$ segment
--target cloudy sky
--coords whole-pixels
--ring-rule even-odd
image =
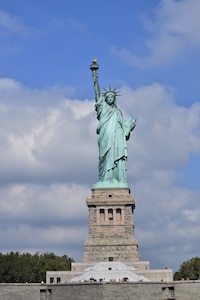
[[[200,243],[200,180],[199,176],[200,162],[200,90],[199,86],[200,64],[200,0],[194,0],[92,0],[42,0],[0,0],[0,196],[0,251],[4,253],[8,251],[53,252],[59,255],[65,254],[81,262],[88,231],[88,211],[85,201],[87,196],[91,196],[91,186],[97,182],[98,172],[98,156],[97,137],[95,130],[97,123],[93,105],[94,94],[91,73],[89,66],[93,58],[97,58],[100,66],[99,77],[101,88],[118,87],[122,96],[118,98],[118,105],[126,118],[130,116],[137,118],[137,125],[128,143],[128,167],[127,176],[132,195],[136,198],[135,223],[135,234],[139,244],[139,250],[142,260],[150,260],[152,268],[172,267],[175,272],[183,261],[199,255]]]

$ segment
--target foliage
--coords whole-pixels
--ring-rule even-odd
[[[179,271],[177,271],[174,275],[174,280],[188,279],[193,280],[198,280],[200,277],[200,258],[198,257],[194,257],[187,261],[183,262],[181,266],[180,267]]]
[[[71,266],[72,259],[66,255],[61,256],[57,256],[53,253],[47,253],[41,254],[37,253],[33,255],[29,253],[9,252],[11,253],[4,254],[0,253],[0,283],[20,283],[27,282],[36,283],[44,281],[45,282],[46,275],[46,271],[66,271],[70,270]]]

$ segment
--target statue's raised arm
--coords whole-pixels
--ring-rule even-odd
[[[92,76],[94,84],[95,100],[96,102],[99,99],[100,95],[100,89],[98,81],[98,76],[97,71],[99,68],[99,64],[98,66],[97,61],[95,58],[92,62],[92,65],[91,63],[90,68],[92,72]]]

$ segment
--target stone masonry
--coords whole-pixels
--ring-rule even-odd
[[[89,209],[89,232],[88,237],[85,243],[85,249],[83,261],[86,262],[114,261],[129,262],[139,261],[140,259],[138,251],[138,244],[134,236],[134,227],[133,214],[135,207],[135,200],[130,194],[130,188],[109,188],[107,189],[92,189],[92,196],[86,199],[86,202]]]
[[[200,288],[200,281],[178,281],[174,282],[139,282],[135,283],[129,282],[122,282],[118,283],[114,282],[108,283],[97,283],[89,282],[91,283],[73,284],[32,284],[0,284],[0,300],[67,300],[88,300],[92,299],[99,300],[131,300],[184,300],[199,300]]]

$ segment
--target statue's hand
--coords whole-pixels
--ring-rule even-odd
[[[132,131],[135,127],[136,125],[136,119],[132,119],[131,122],[130,127]]]
[[[129,119],[124,122],[124,126],[123,130],[124,128],[124,133],[126,137],[126,140],[128,140],[130,135],[130,132],[135,128],[136,124],[136,119],[134,119],[130,117]]]

